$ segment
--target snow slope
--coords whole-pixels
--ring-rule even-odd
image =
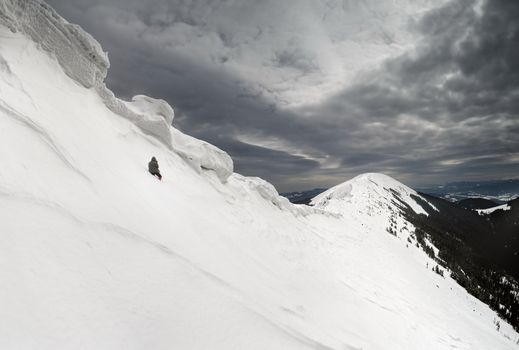
[[[504,204],[490,208],[484,209],[477,209],[475,210],[479,213],[477,214],[483,214],[481,215],[487,214],[487,215],[492,213],[497,210],[501,210],[506,211],[511,209],[511,207],[507,204]]]
[[[395,194],[419,213],[424,210],[411,198],[412,190],[384,175],[366,174],[322,194],[315,208],[292,205],[267,182],[232,173],[232,160],[223,151],[168,126],[175,114],[165,102],[138,95],[133,102],[117,100],[99,79],[84,79],[84,72],[92,72],[91,77],[103,77],[102,51],[97,43],[77,26],[71,26],[49,7],[38,1],[3,0],[0,4],[0,239],[0,349],[330,349],[516,349],[519,336],[504,321],[497,332],[494,312],[464,291],[451,278],[442,278],[425,267],[433,262],[415,246],[406,247],[404,236],[413,230],[398,214],[398,205],[389,194]],[[151,156],[157,156],[165,181],[160,182],[147,173],[146,165]],[[396,237],[385,232],[390,219],[402,233]],[[92,50],[99,54],[90,61],[75,60]]]

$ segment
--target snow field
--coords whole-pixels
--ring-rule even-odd
[[[377,174],[366,174],[345,184],[325,202],[316,203],[317,210],[292,205],[277,196],[273,187],[261,180],[194,167],[187,156],[137,126],[134,121],[113,112],[95,88],[86,88],[72,79],[57,61],[20,33],[13,33],[0,25],[0,235],[3,243],[0,248],[0,348],[5,349],[172,349],[452,349],[515,349],[518,335],[503,321],[499,333],[492,324],[495,314],[448,278],[442,278],[425,267],[433,262],[420,250],[405,242],[412,229],[399,215],[385,187],[393,188],[417,213],[424,209],[411,199],[412,190],[390,178]],[[151,156],[156,156],[165,179],[161,183],[147,173],[146,165]],[[213,145],[203,146],[192,140],[200,156],[214,153]],[[393,216],[399,229],[397,238],[384,231]]]

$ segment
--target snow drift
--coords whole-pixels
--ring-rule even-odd
[[[412,236],[413,228],[399,213],[398,197],[418,212],[422,211],[411,190],[391,178],[376,174],[363,175],[322,194],[315,202],[315,208],[295,206],[279,196],[272,185],[260,179],[233,174],[230,156],[213,146],[184,134],[170,126],[175,113],[165,102],[138,95],[131,103],[117,99],[102,83],[109,63],[99,44],[77,26],[69,24],[42,1],[4,0],[0,5],[0,239],[0,349],[144,349],[449,349],[453,347],[477,349],[515,349],[518,336],[504,321],[496,331],[496,314],[447,277],[440,277],[425,266],[433,261],[412,245],[407,249],[405,239]],[[161,183],[147,173],[146,165],[151,156],[157,156],[165,180]],[[403,234],[396,237],[385,232],[389,219]]]
[[[106,88],[104,81],[109,65],[108,57],[99,44],[87,33],[78,26],[69,23],[55,12],[50,6],[39,0],[5,0],[0,5],[0,23],[7,27],[14,32],[20,32],[28,36],[44,50],[57,59],[64,72],[71,78],[87,88],[94,88],[101,97],[108,108],[119,115],[129,119],[146,132],[156,136],[168,146],[173,149],[180,149],[179,153],[193,165],[200,168],[214,170],[223,182],[233,171],[233,164],[231,158],[224,152],[213,146],[190,137],[182,137],[177,134],[173,137],[170,129],[174,114],[172,109],[165,101],[153,99],[142,95],[135,96],[131,102],[122,101],[118,99]]]

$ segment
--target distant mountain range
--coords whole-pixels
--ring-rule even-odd
[[[461,205],[469,209],[482,209],[489,208],[496,205],[505,203],[519,197],[519,179],[512,179],[508,180],[498,180],[474,182],[454,182],[443,185],[435,185],[427,187],[418,187],[414,190],[453,202],[459,201]],[[326,190],[325,188],[317,188],[305,191],[281,193],[281,195],[287,198],[294,204],[309,204],[311,199]],[[460,202],[467,199],[483,199],[477,202],[471,201]],[[485,203],[482,200],[490,201]]]
[[[497,207],[500,204],[495,201],[483,198],[468,198],[457,201],[456,203],[464,208],[474,210],[481,209],[485,209]]]
[[[312,198],[313,198],[319,194],[327,190],[326,188],[315,188],[315,189],[297,192],[292,192],[282,193],[279,195],[286,197],[291,202],[295,204],[309,204]]]
[[[512,179],[508,180],[499,180],[476,182],[454,182],[443,185],[439,185],[427,187],[415,188],[417,191],[446,199],[452,202],[470,198],[481,198],[494,201],[498,203],[505,203],[519,197],[519,179]]]

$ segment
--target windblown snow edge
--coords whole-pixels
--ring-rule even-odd
[[[130,120],[146,133],[155,137],[178,154],[197,171],[208,170],[213,170],[221,181],[225,182],[233,172],[233,161],[228,154],[215,146],[184,134],[172,127],[174,115],[173,109],[166,101],[141,95],[135,96],[131,102],[120,100],[108,89],[104,83],[110,64],[107,54],[96,40],[79,26],[68,22],[57,13],[51,6],[40,0],[5,0],[0,3],[0,24],[4,25],[13,32],[19,32],[33,40],[44,51],[55,58],[68,76],[86,88],[93,88],[99,95],[108,109],[117,114]]]

